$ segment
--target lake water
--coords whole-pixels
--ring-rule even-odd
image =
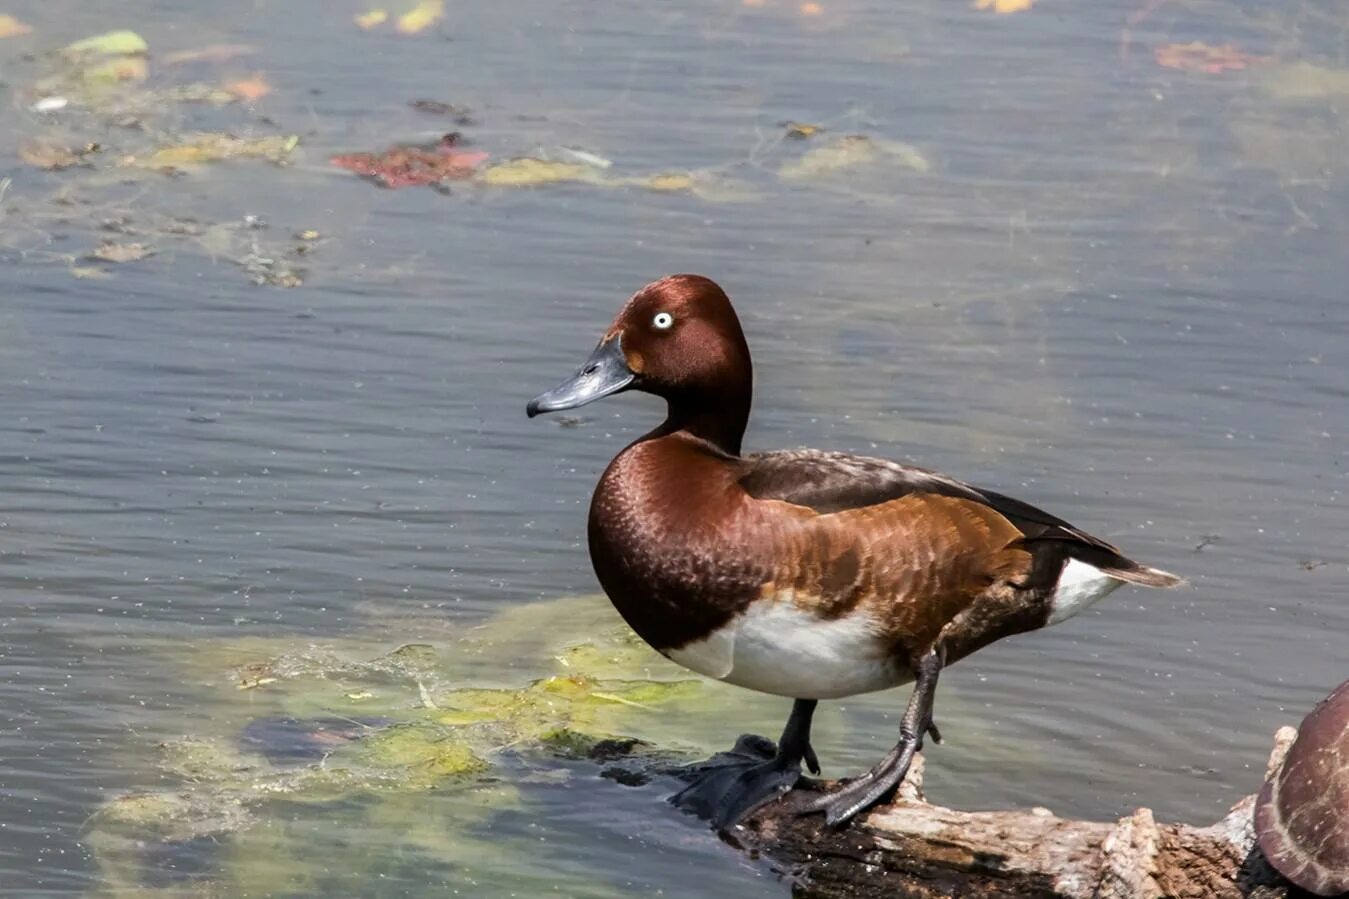
[[[572,371],[630,292],[663,273],[694,270],[719,280],[737,303],[758,368],[749,448],[813,445],[909,459],[1040,504],[1192,583],[1172,592],[1125,591],[1062,626],[994,645],[944,674],[937,707],[946,745],[928,750],[928,797],[966,809],[1044,805],[1063,815],[1111,819],[1146,804],[1163,820],[1209,822],[1260,783],[1271,734],[1349,675],[1346,349],[1349,218],[1349,20],[1338,3],[1053,3],[1004,16],[957,0],[454,5],[419,34],[356,26],[360,2],[17,2],[2,9],[33,29],[0,41],[7,124],[0,137],[0,507],[0,891],[10,895],[112,894],[119,887],[95,838],[98,809],[127,792],[184,789],[154,761],[160,742],[232,729],[242,714],[236,685],[184,667],[249,639],[297,649],[327,641],[426,642],[452,653],[460,634],[524,604],[596,592],[583,541],[587,497],[607,460],[661,415],[651,398],[624,397],[585,409],[579,421],[525,420],[524,401]],[[434,842],[460,819],[437,790],[378,803],[254,804],[248,825],[143,861],[145,895],[689,895],[782,896],[790,887],[661,802],[670,784],[619,788],[582,763],[556,762],[519,781],[525,804],[475,823],[476,859]],[[129,92],[264,76],[270,94],[226,107],[141,98],[142,108],[30,111],[54,48],[114,28],[134,29],[150,44],[149,80]],[[613,161],[580,181],[532,186],[381,189],[328,163],[331,155],[432,139],[456,129],[494,161],[520,156]],[[117,156],[198,131],[299,136],[288,166],[236,159],[168,175],[119,166]],[[892,744],[904,693],[833,703],[815,737],[827,775],[859,772]],[[776,735],[787,704],[724,690],[686,722],[673,709],[661,726],[708,751],[749,727]],[[86,168],[45,171],[19,161],[22,144],[39,138],[105,145]],[[536,662],[503,651],[478,660],[482,684],[522,685]],[[150,244],[156,254],[120,265],[82,258],[105,241]],[[253,48],[226,61],[167,62],[167,54],[223,43]],[[254,285],[299,245],[300,287]],[[305,878],[266,880],[281,848],[310,860]],[[421,97],[471,107],[466,126],[408,106]],[[612,182],[692,171],[695,191]],[[806,153],[840,147],[841,165],[804,166]],[[824,127],[812,138],[786,137],[787,120]]]

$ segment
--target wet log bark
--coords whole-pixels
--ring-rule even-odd
[[[794,815],[792,795],[752,815],[726,839],[767,860],[793,885],[795,896],[857,899],[1027,897],[1059,899],[1291,899],[1305,894],[1290,886],[1264,859],[1255,844],[1252,820],[1254,795],[1240,800],[1220,822],[1204,827],[1156,822],[1146,807],[1114,823],[1062,819],[1043,808],[1003,811],[961,811],[928,803],[922,795],[922,766],[919,758],[895,802],[840,830],[826,828],[820,815]],[[1297,731],[1284,727],[1277,735],[1269,769],[1274,771]]]

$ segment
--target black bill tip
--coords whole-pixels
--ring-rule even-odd
[[[574,375],[554,388],[531,399],[526,406],[527,415],[531,418],[543,413],[573,409],[626,389],[632,384],[636,377],[629,367],[621,349],[621,336],[599,344]]]

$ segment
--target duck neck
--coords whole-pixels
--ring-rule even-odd
[[[732,391],[719,391],[715,396],[698,393],[669,396],[667,419],[660,431],[664,433],[684,432],[709,443],[729,455],[736,456],[740,455],[743,436],[747,426],[751,403],[751,391],[747,385],[743,389]]]

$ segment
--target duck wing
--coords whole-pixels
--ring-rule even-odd
[[[994,491],[978,488],[935,471],[889,460],[836,452],[803,449],[749,454],[742,457],[744,468],[738,484],[755,499],[777,500],[809,508],[823,515],[890,502],[912,494],[929,494],[971,500],[998,512],[1023,534],[1025,543],[1060,542],[1069,555],[1087,558],[1096,564],[1126,571],[1142,567],[1122,556],[1116,547],[1035,506]]]

